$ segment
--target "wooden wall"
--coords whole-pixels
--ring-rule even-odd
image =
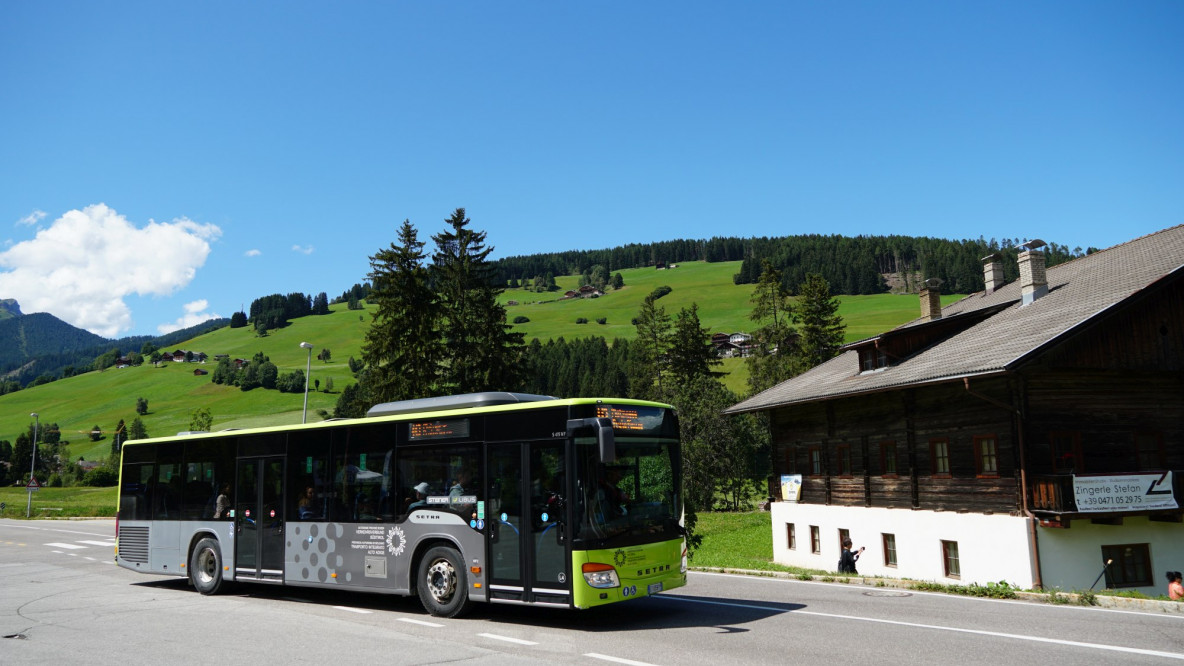
[[[961,383],[921,388],[780,409],[773,413],[774,474],[803,474],[803,502],[841,505],[956,510],[1011,513],[1018,510],[1018,459],[1011,411],[969,393]],[[994,435],[997,448],[998,477],[982,478],[977,474],[974,436]],[[932,473],[929,439],[948,438],[950,475],[945,477]],[[1009,401],[1007,381],[997,379],[972,385],[973,390],[996,400]],[[896,444],[896,475],[886,474],[882,451],[885,441]],[[817,448],[822,458],[822,475],[812,475],[811,450]],[[840,474],[840,452],[845,447],[850,453],[850,474]]]

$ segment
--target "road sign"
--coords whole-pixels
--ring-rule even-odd
[[[31,477],[29,482],[27,485],[27,489],[29,492],[39,490],[41,486],[35,477]]]

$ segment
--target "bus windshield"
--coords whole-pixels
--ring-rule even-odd
[[[576,439],[576,469],[575,540],[591,548],[617,547],[664,537],[673,538],[678,536],[682,507],[674,472],[680,464],[676,440],[618,436],[616,440],[617,456],[615,462],[607,464],[600,462],[595,439]]]

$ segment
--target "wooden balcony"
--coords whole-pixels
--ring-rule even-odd
[[[1029,481],[1030,485],[1029,506],[1033,512],[1040,514],[1070,515],[1074,514],[1098,517],[1108,514],[1113,515],[1126,515],[1163,512],[1163,509],[1140,510],[1136,505],[1116,505],[1113,511],[1081,511],[1077,504],[1074,488],[1074,476],[1070,474],[1051,474],[1049,475],[1033,475]],[[1179,511],[1184,508],[1184,470],[1173,470],[1171,493],[1177,504],[1177,509],[1168,511]],[[1130,476],[1145,476],[1159,473],[1155,472],[1133,472],[1129,473],[1115,473],[1111,476],[1121,477]]]

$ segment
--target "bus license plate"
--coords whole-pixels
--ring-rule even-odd
[[[649,595],[652,595],[661,592],[663,588],[661,582],[649,584],[647,590]]]

